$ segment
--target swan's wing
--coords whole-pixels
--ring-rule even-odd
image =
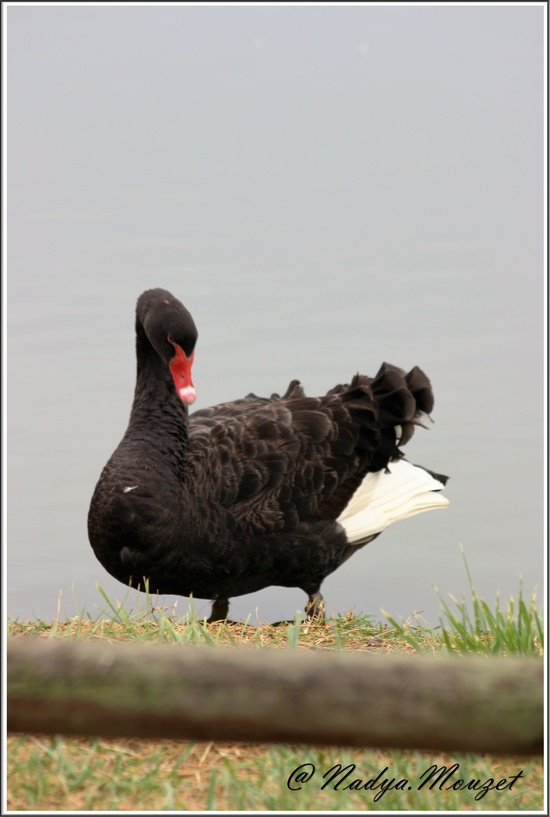
[[[210,502],[226,509],[240,526],[253,534],[293,530],[302,520],[314,518],[336,519],[347,505],[366,473],[384,468],[390,459],[401,457],[395,438],[410,434],[421,413],[433,404],[427,378],[420,385],[418,369],[407,375],[399,368],[384,366],[375,378],[356,375],[350,385],[338,386],[321,398],[306,398],[297,382],[293,382],[283,397],[261,398],[254,396],[195,412],[190,417],[189,491],[194,489]]]

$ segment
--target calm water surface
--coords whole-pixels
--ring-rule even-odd
[[[155,285],[169,289],[189,307],[200,330],[194,369],[198,408],[248,394],[281,391],[297,376],[309,394],[320,394],[358,371],[373,375],[382,361],[425,368],[437,395],[432,428],[418,431],[406,451],[409,459],[450,476],[448,510],[427,513],[395,525],[326,580],[323,590],[330,612],[361,611],[407,617],[417,610],[435,624],[440,606],[433,587],[459,597],[468,590],[459,544],[464,547],[476,588],[488,600],[517,593],[519,573],[527,594],[543,580],[542,301],[542,159],[541,142],[542,80],[538,9],[484,9],[388,9],[365,8],[271,11],[263,9],[157,8],[110,9],[108,18],[97,8],[52,9],[10,8],[8,366],[7,611],[10,616],[51,618],[106,608],[97,588],[135,608],[136,597],[103,571],[87,542],[86,515],[95,481],[126,428],[134,386],[134,306],[140,292]],[[267,621],[291,616],[306,603],[303,592],[276,588],[232,601],[231,615]],[[183,615],[189,602],[179,598],[176,610]],[[445,31],[445,53],[436,48]]]

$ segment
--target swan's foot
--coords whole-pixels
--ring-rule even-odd
[[[326,604],[322,594],[318,591],[308,594],[308,601],[305,609],[308,619],[312,619],[313,618],[321,621],[325,619],[325,610]]]
[[[226,620],[228,616],[229,606],[229,599],[215,599],[212,604],[211,614],[207,621],[208,623],[212,623],[217,621]]]

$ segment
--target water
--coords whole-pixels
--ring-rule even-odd
[[[542,9],[531,7],[412,8],[10,7],[9,21],[7,360],[8,364],[7,611],[10,616],[51,618],[106,608],[97,586],[135,609],[136,597],[103,571],[86,540],[87,509],[96,479],[126,428],[134,385],[134,305],[142,290],[159,285],[170,290],[190,308],[200,332],[194,369],[198,408],[248,394],[281,391],[297,376],[309,394],[321,393],[359,371],[373,375],[383,360],[408,368],[418,363],[432,379],[436,397],[433,428],[419,431],[407,448],[408,459],[449,475],[450,509],[420,515],[392,527],[324,582],[329,612],[360,611],[406,617],[417,610],[435,624],[440,606],[432,585],[459,598],[469,587],[458,544],[463,544],[477,591],[490,601],[517,593],[519,573],[528,594],[543,578],[543,409]],[[274,588],[232,601],[231,616],[266,621],[291,616],[306,603],[302,591]],[[187,599],[177,600],[178,614],[187,611]]]

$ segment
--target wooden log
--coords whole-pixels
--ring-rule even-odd
[[[541,753],[543,737],[543,662],[538,659],[380,655],[357,653],[208,647],[156,646],[12,638],[8,640],[7,688],[7,726],[13,732],[98,736],[297,743],[520,754]]]

